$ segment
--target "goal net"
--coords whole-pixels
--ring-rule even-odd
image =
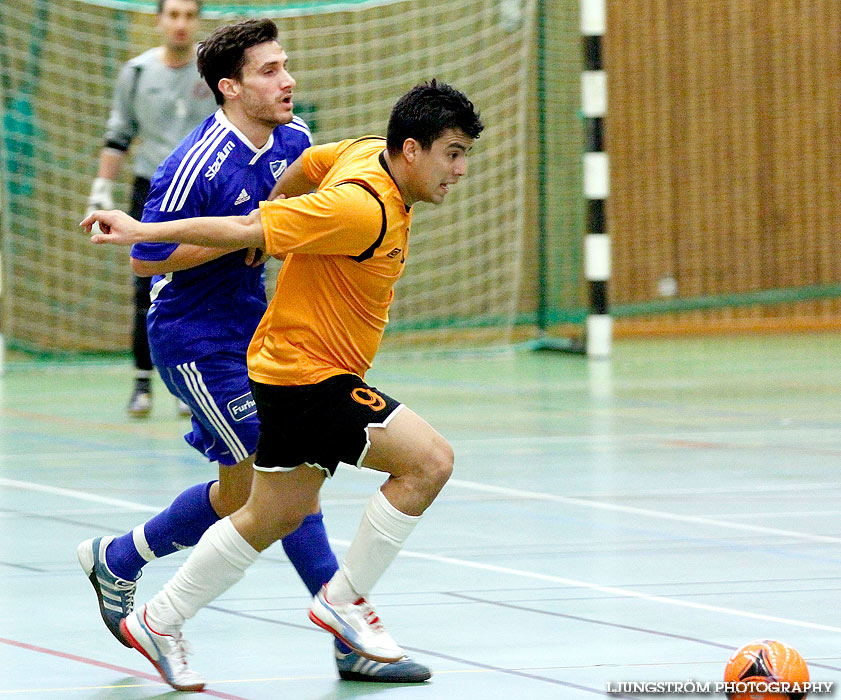
[[[250,16],[271,16],[278,22],[282,44],[290,57],[299,114],[310,123],[317,143],[373,133],[383,135],[392,102],[416,83],[436,76],[466,92],[481,112],[486,129],[469,160],[469,172],[440,207],[420,205],[415,213],[410,263],[396,291],[386,343],[390,348],[455,347],[511,343],[518,325],[528,322],[533,281],[534,137],[534,70],[537,0],[348,0],[341,2],[205,3],[200,38],[219,24]],[[0,92],[0,193],[2,197],[2,331],[10,347],[40,352],[123,351],[129,346],[132,285],[126,249],[91,246],[78,226],[95,171],[116,76],[123,62],[161,41],[155,26],[155,3],[124,0],[19,0],[0,5],[2,57]],[[577,90],[579,55],[574,8],[569,9],[569,65],[563,67],[566,84]],[[116,193],[118,205],[127,209],[131,167],[125,167]],[[567,111],[574,131],[577,104]],[[577,158],[578,132],[571,136]]]

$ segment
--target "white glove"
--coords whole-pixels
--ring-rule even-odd
[[[97,210],[110,210],[114,208],[113,193],[114,181],[103,177],[98,177],[93,180],[90,194],[87,203],[86,216]],[[92,233],[101,233],[98,222],[95,222],[92,227]]]

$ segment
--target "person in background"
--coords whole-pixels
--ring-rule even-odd
[[[105,145],[100,153],[98,170],[87,202],[87,211],[114,208],[113,188],[130,145],[136,142],[133,158],[134,178],[129,211],[134,218],[141,218],[151,179],[158,166],[184,138],[216,108],[213,94],[197,70],[195,41],[201,7],[201,0],[159,0],[157,8],[157,25],[165,42],[128,61],[122,68],[116,83],[112,107],[105,132]],[[134,276],[134,314],[132,348],[135,367],[134,385],[127,408],[129,415],[140,418],[148,416],[152,406],[151,381],[153,370],[147,335],[146,317],[150,304],[150,277]],[[189,407],[178,401],[178,410],[181,415],[190,415]]]

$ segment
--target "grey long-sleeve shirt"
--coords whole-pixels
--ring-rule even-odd
[[[163,48],[158,47],[149,50],[127,62],[121,70],[116,85],[105,137],[106,147],[126,151],[133,140],[138,139],[134,154],[133,171],[136,176],[150,179],[159,165],[191,130],[217,108],[211,91],[198,72],[195,59],[183,67],[171,68],[162,63]]]

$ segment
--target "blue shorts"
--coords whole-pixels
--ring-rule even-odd
[[[180,365],[158,367],[159,372],[168,389],[188,405],[192,412],[192,430],[185,435],[185,440],[209,459],[228,466],[236,464],[255,453],[259,434],[259,422],[256,406],[251,393],[248,377],[245,353],[220,352]]]

